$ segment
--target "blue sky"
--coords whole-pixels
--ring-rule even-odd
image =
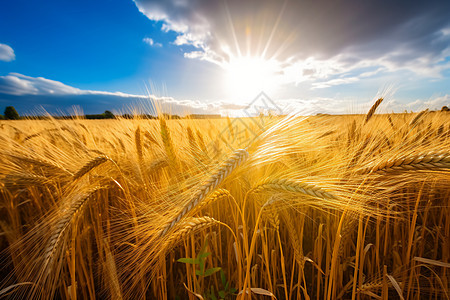
[[[22,113],[33,113],[40,105],[49,112],[67,111],[74,105],[80,106],[86,113],[99,113],[107,109],[120,111],[135,104],[148,102],[148,96],[164,109],[176,113],[197,112],[233,114],[263,90],[284,109],[294,108],[314,112],[343,113],[364,111],[379,93],[388,96],[384,109],[388,111],[418,110],[428,107],[433,109],[450,104],[450,4],[446,1],[431,1],[421,4],[409,1],[319,1],[238,1],[166,0],[33,1],[16,0],[2,2],[0,12],[0,110],[12,104]]]

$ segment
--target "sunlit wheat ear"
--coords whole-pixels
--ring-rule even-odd
[[[272,179],[264,182],[258,185],[248,192],[251,193],[255,193],[262,192],[265,190],[274,190],[290,192],[297,192],[312,196],[318,198],[329,200],[335,200],[339,198],[331,193],[326,191],[322,188],[314,184],[306,183],[297,181],[293,181],[288,179]]]
[[[180,223],[177,227],[179,229],[169,236],[165,243],[165,248],[174,246],[185,238],[190,236],[193,233],[214,225],[218,224],[222,224],[222,223],[213,218],[206,216],[201,217],[193,217],[187,218]]]
[[[287,229],[290,242],[295,254],[295,259],[299,265],[303,267],[305,260],[302,248],[302,239],[298,234],[297,229],[295,228],[292,216],[289,214],[282,214],[283,219]]]
[[[428,109],[426,109],[420,112],[413,118],[409,124],[410,127],[415,127],[420,120],[428,111]]]
[[[387,118],[390,125],[393,130],[395,130],[395,128],[394,124],[390,115],[387,115]]]
[[[108,239],[104,238],[103,242],[105,246],[104,245],[105,259],[105,274],[107,278],[107,283],[109,286],[111,297],[111,299],[123,299],[122,294],[120,283],[117,274],[117,270],[115,260],[113,254],[110,249]]]
[[[385,98],[379,98],[372,106],[368,112],[365,118],[364,124],[365,123],[366,123],[371,119],[379,105],[381,104],[384,99]]]
[[[200,131],[198,130],[196,131],[199,147],[200,145],[201,150],[205,153],[207,152],[207,149],[202,135]]]
[[[30,164],[33,166],[39,167],[50,172],[58,174],[63,174],[72,176],[73,174],[69,171],[63,167],[57,164],[43,159],[37,158],[33,158],[12,154],[8,154],[6,155],[20,162]]]
[[[450,169],[450,153],[446,152],[437,152],[429,152],[425,154],[415,154],[391,159],[378,163],[374,165],[370,165],[358,171],[358,174],[381,173],[386,173],[398,171],[421,170],[425,170]]]
[[[233,197],[228,190],[224,189],[218,189],[216,190],[205,198],[205,200],[204,200],[198,204],[197,209],[197,210],[201,211],[200,210],[214,203],[225,199],[232,198],[234,198]]]
[[[207,195],[211,192],[240,165],[247,160],[249,154],[246,150],[242,149],[235,151],[233,155],[227,160],[223,164],[204,184],[200,186],[198,190],[193,197],[184,207],[170,223],[168,223],[160,233],[161,237],[165,235],[178,221],[190,211],[203,201]]]
[[[139,162],[141,163],[143,159],[143,151],[141,133],[140,127],[139,125],[135,132],[135,140],[136,150],[138,157]]]
[[[35,185],[39,185],[46,186],[44,185],[49,184],[50,180],[46,177],[32,174],[27,174],[23,173],[25,174],[8,174],[8,175],[4,177],[3,182],[4,180],[5,185],[10,186],[26,187]]]
[[[166,153],[167,156],[169,161],[169,165],[175,168],[177,167],[177,160],[172,140],[170,133],[170,131],[166,123],[166,120],[162,117],[160,117],[160,128],[161,136]]]
[[[90,197],[98,189],[94,189],[87,193],[74,195],[74,198],[71,205],[67,209],[62,212],[62,216],[60,218],[57,222],[53,232],[49,240],[45,249],[44,255],[43,266],[46,267],[51,263],[58,248],[60,244],[63,239],[65,233],[75,219],[80,213],[86,205]],[[51,267],[48,267],[47,271],[51,271]]]
[[[187,130],[187,134],[189,143],[190,150],[194,156],[197,152],[198,154],[198,147],[193,133],[192,129],[188,126],[186,130]]]
[[[102,155],[93,159],[86,164],[74,174],[73,179],[75,180],[80,178],[86,174],[91,170],[97,167],[106,162],[111,160],[110,158],[104,155]]]
[[[151,142],[152,143],[158,145],[158,143],[156,139],[147,131],[145,131],[145,135],[144,133],[145,138]]]

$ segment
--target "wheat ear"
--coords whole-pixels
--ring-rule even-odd
[[[226,178],[231,174],[231,172],[244,162],[248,157],[248,152],[243,149],[239,149],[227,160],[225,162],[204,184],[200,186],[200,187],[193,197],[184,207],[171,222],[166,225],[163,229],[160,234],[161,237],[165,235],[180,219],[205,199],[205,197],[217,187]]]
[[[450,168],[450,153],[444,152],[429,152],[425,154],[418,154],[401,157],[387,160],[372,166],[371,165],[357,172],[360,174],[379,173],[386,173],[396,171],[421,170],[429,170],[445,168]]]
[[[75,199],[70,206],[70,207],[63,212],[63,215],[56,224],[54,231],[49,240],[45,249],[44,256],[44,268],[48,265],[52,259],[56,250],[61,242],[65,232],[69,227],[78,214],[80,213],[87,203],[89,198],[97,189],[95,189],[88,193],[75,195]]]
[[[186,237],[190,235],[195,232],[213,225],[222,223],[213,218],[206,216],[201,217],[193,217],[187,218],[179,225],[180,229],[178,230],[167,239],[166,243],[166,247],[172,246]]]
[[[205,200],[198,204],[197,209],[200,210],[211,204],[215,202],[220,201],[227,198],[231,198],[233,197],[228,190],[224,189],[218,189],[216,190],[205,198]]]
[[[139,125],[135,132],[135,140],[136,150],[138,157],[139,162],[141,163],[143,160],[143,153],[142,140],[140,127]]]
[[[172,139],[171,138],[170,131],[166,123],[166,120],[162,117],[158,120],[160,120],[160,128],[161,136],[166,153],[167,156],[169,161],[169,165],[170,165],[175,169],[177,169],[177,161],[174,148]]]
[[[366,123],[371,119],[375,112],[378,107],[384,99],[385,98],[379,98],[372,106],[368,112],[366,116],[364,124],[365,123]]]
[[[301,239],[298,234],[291,216],[290,214],[282,214],[284,222],[285,223],[289,234],[288,234],[291,245],[294,251],[295,257],[295,259],[299,265],[303,267],[305,262],[305,260],[303,252],[303,248],[302,244]]]
[[[293,181],[288,179],[274,179],[262,183],[252,189],[249,193],[255,193],[260,192],[267,189],[280,190],[290,192],[298,192],[318,198],[326,199],[327,200],[331,199],[334,200],[338,198],[334,195],[325,191],[320,187],[316,185],[297,181]]]
[[[428,109],[426,109],[420,112],[413,118],[409,124],[410,127],[415,127],[415,126],[418,122],[424,115],[424,114],[428,112]]]
[[[390,115],[387,115],[387,118],[392,129],[395,130],[395,128],[394,124]]]
[[[74,174],[73,179],[75,180],[79,178],[80,178],[86,174],[91,170],[104,163],[109,160],[111,159],[105,155],[101,155],[91,160],[87,163],[80,169]]]
[[[38,158],[33,158],[12,154],[8,154],[6,155],[16,160],[23,162],[28,163],[34,166],[39,167],[46,169],[50,172],[59,173],[64,173],[71,176],[74,175],[63,167],[55,163],[51,162],[50,161]]]

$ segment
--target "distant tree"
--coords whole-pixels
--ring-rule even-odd
[[[13,106],[9,106],[5,108],[4,115],[5,119],[12,120],[16,120],[20,119],[20,117],[18,113],[14,107]]]
[[[103,113],[105,119],[114,119],[115,117],[113,113],[111,111],[107,110]]]
[[[447,106],[443,106],[441,110],[442,112],[446,112],[450,111],[450,110]]]
[[[4,116],[2,115],[0,115],[0,120],[4,120]]]

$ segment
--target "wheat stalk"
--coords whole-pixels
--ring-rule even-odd
[[[318,198],[326,199],[327,200],[331,199],[334,200],[338,198],[331,193],[325,191],[320,187],[314,184],[306,183],[304,182],[294,181],[287,179],[273,179],[262,183],[250,190],[249,193],[255,193],[270,189],[276,190],[280,190],[288,192],[294,192],[294,193],[298,192]]]
[[[190,236],[191,234],[200,230],[216,224],[222,224],[214,218],[206,216],[202,217],[193,217],[187,218],[177,227],[181,228],[171,235],[166,241],[164,248],[172,246],[182,240],[186,237]]]
[[[279,216],[278,212],[274,209],[270,209],[270,206],[279,200],[279,198],[272,196],[263,204],[261,208],[262,212],[262,217],[266,220],[277,230],[279,230],[280,223]]]
[[[388,120],[390,125],[393,130],[395,130],[395,128],[394,124],[390,115],[387,115]]]
[[[418,122],[424,115],[424,114],[428,112],[428,109],[426,109],[420,112],[413,118],[409,124],[410,127],[415,127],[415,126]]]
[[[165,235],[180,219],[195,207],[211,192],[226,178],[231,174],[231,172],[244,162],[248,157],[248,152],[243,149],[239,149],[227,160],[225,162],[204,184],[200,186],[200,187],[193,197],[184,207],[171,222],[166,225],[163,229],[160,234],[161,237]]]
[[[110,248],[108,239],[104,237],[103,241],[104,245],[105,263],[104,261],[105,269],[105,274],[108,279],[107,282],[110,288],[111,299],[123,299],[119,279],[117,275],[117,270],[115,261],[114,256]]]
[[[294,254],[295,259],[299,265],[303,267],[305,262],[303,252],[301,239],[298,234],[293,221],[291,215],[287,214],[282,214],[284,222],[286,225],[290,242],[292,247],[294,251],[295,256]]]
[[[365,124],[371,119],[375,112],[378,107],[384,99],[384,98],[381,97],[374,103],[368,112],[365,119]]]
[[[164,118],[165,117],[160,117],[160,128],[161,136],[166,153],[167,156],[169,160],[169,165],[170,165],[175,169],[177,169],[177,161],[176,157],[172,140],[170,135],[170,131],[168,127]]]
[[[64,211],[62,216],[56,224],[54,231],[49,240],[45,249],[44,254],[44,267],[47,267],[52,260],[57,249],[61,241],[64,234],[71,224],[76,217],[83,209],[86,205],[90,196],[99,188],[97,188],[88,193],[78,194],[74,195],[74,200],[70,206]],[[47,269],[50,271],[50,268]]]
[[[142,163],[143,159],[143,151],[141,133],[140,127],[139,125],[135,132],[135,140],[136,150],[138,157],[139,162]]]
[[[415,154],[397,158],[390,159],[382,162],[375,165],[371,165],[358,171],[358,174],[385,173],[396,171],[423,170],[429,170],[445,168],[450,168],[450,153],[446,152],[429,152],[425,154]]]
[[[198,149],[192,129],[188,126],[186,130],[187,130],[187,134],[190,148],[190,150],[194,156],[197,152],[198,154]]]
[[[210,205],[215,202],[222,200],[226,198],[231,198],[233,197],[228,190],[224,189],[217,189],[211,194],[207,196],[205,200],[198,204],[197,209],[200,210],[209,205]]]
[[[86,174],[91,170],[106,162],[107,161],[111,160],[110,158],[105,155],[101,155],[91,160],[87,163],[73,175],[73,179],[75,180],[80,178]]]
[[[32,158],[23,156],[19,156],[14,154],[7,154],[7,156],[8,156],[18,161],[19,161],[31,164],[32,166],[47,169],[49,172],[64,173],[71,176],[73,175],[72,173],[56,163],[51,162],[40,158]]]

